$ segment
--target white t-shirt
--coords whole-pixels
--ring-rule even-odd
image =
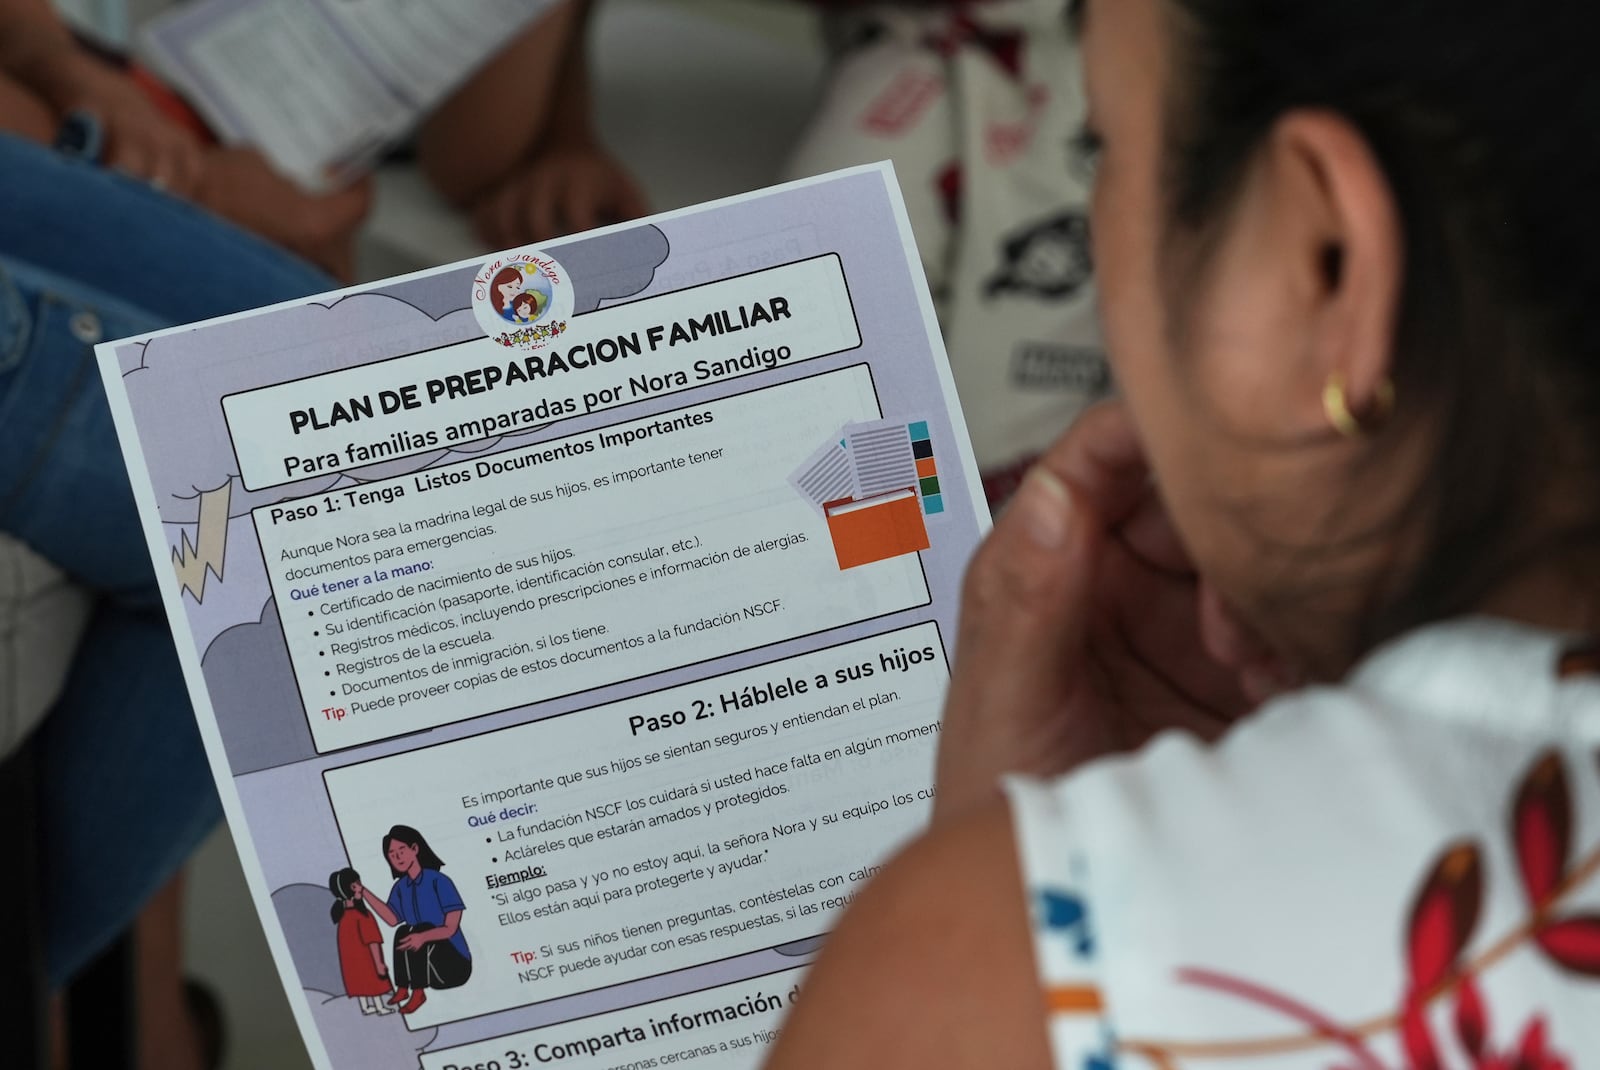
[[[1169,733],[1132,756],[1100,761],[1056,782],[1009,781],[1055,1062],[1062,1070],[1248,1068],[1255,1070],[1430,1070],[1434,1067],[1552,1070],[1600,1067],[1600,665],[1571,639],[1480,617],[1423,628],[1376,651],[1339,686],[1306,689],[1270,703],[1214,745]]]

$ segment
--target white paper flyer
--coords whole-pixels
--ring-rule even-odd
[[[321,1068],[648,1067],[755,1068],[823,935],[866,879],[926,819],[962,571],[989,518],[893,170],[866,167],[359,288],[102,346],[98,353],[197,713],[252,892],[313,1059]]]

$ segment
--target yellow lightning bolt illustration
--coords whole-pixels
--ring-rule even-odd
[[[202,603],[208,570],[221,582],[223,574],[231,485],[231,479],[220,487],[201,493],[196,542],[190,543],[187,530],[181,532],[179,546],[172,548],[172,561],[181,589],[187,591],[198,603]]]

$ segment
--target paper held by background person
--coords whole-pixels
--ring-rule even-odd
[[[988,522],[970,448],[893,173],[886,165],[854,170],[308,300],[99,347],[99,357],[147,531],[198,716],[252,892],[313,1059],[321,1068],[682,1065],[708,1070],[756,1067],[823,934],[888,854],[926,821],[961,571]]]
[[[562,0],[355,0],[197,0],[151,21],[139,40],[141,56],[182,92],[225,142],[256,146],[283,172],[311,190],[327,189],[360,172],[410,131],[414,124],[545,10]]]

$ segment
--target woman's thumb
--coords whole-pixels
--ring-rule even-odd
[[[940,753],[938,811],[950,814],[987,795],[997,775],[1010,771],[1041,772],[1019,766],[1019,756],[1034,756],[1047,763],[1063,726],[1062,710],[1079,669],[1089,614],[1093,560],[1100,524],[1081,498],[1054,474],[1039,466],[1027,476],[969,568],[964,585],[958,641]]]
[[[1043,684],[1060,682],[1064,652],[1079,646],[1086,623],[1093,543],[1099,526],[1087,504],[1062,480],[1042,465],[1029,472],[969,569],[965,587],[958,661],[965,659],[969,644],[986,667],[983,674],[991,688],[1002,685],[1045,698]],[[1004,664],[1012,670],[1003,674],[995,670]]]

